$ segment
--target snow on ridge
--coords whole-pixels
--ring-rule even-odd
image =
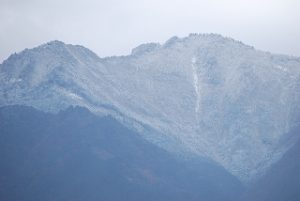
[[[131,55],[140,55],[142,54],[151,52],[156,50],[162,46],[158,43],[145,43],[147,44],[142,44],[133,49],[132,50]]]
[[[250,48],[236,41],[217,35],[203,35],[193,34],[188,37],[182,38],[172,38],[163,45],[152,43],[139,46],[133,51],[133,55],[101,59],[90,51],[80,46],[67,45],[57,41],[46,44],[37,49],[27,50],[25,54],[14,55],[0,66],[0,76],[8,75],[14,82],[4,82],[0,89],[0,104],[19,103],[36,106],[40,109],[65,107],[69,104],[86,106],[95,111],[104,111],[109,114],[109,109],[103,109],[103,105],[110,105],[129,118],[156,129],[162,134],[177,140],[197,154],[206,156],[216,161],[242,180],[248,181],[271,163],[274,152],[284,153],[284,149],[277,144],[282,136],[292,128],[297,122],[294,117],[298,115],[300,108],[298,104],[300,97],[296,94],[300,75],[299,62],[288,57],[272,55]]]

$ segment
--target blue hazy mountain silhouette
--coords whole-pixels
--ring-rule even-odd
[[[56,114],[51,114],[39,111],[31,107],[19,106],[9,106],[0,108],[0,153],[1,157],[0,172],[0,200],[19,201],[54,201],[76,201],[159,200],[211,200],[232,200],[240,195],[243,189],[240,182],[223,168],[211,161],[197,157],[186,159],[177,157],[147,141],[135,132],[127,128],[109,116],[103,117],[95,116],[86,109],[78,107],[71,107]]]

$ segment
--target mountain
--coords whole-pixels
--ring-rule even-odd
[[[269,201],[267,200],[278,201],[287,200],[292,201],[296,201],[300,200],[300,164],[299,160],[300,154],[300,139],[296,144],[283,155],[283,157],[270,168],[265,175],[264,175],[257,181],[252,184],[247,190],[242,197],[241,201]],[[292,131],[297,135],[299,135],[300,127],[299,127]]]
[[[223,168],[215,163],[199,157],[191,157],[187,159],[182,159],[147,141],[139,134],[121,124],[110,116],[100,117],[90,113],[87,109],[78,107],[71,107],[56,114],[52,114],[39,111],[31,107],[21,106],[8,106],[0,108],[0,153],[1,157],[0,170],[0,200],[13,201],[54,201],[86,201],[151,200],[196,200],[211,201],[226,200],[230,201],[237,197],[244,191],[240,182]]]
[[[192,34],[184,38],[173,37],[163,44],[154,43],[144,44],[133,49],[131,55],[118,57],[100,58],[89,50],[81,46],[68,45],[58,41],[53,41],[35,48],[25,50],[20,53],[12,55],[0,65],[0,106],[17,104],[31,106],[46,112],[57,112],[72,105],[77,105],[88,108],[92,112],[100,116],[109,114],[124,124],[140,133],[148,140],[170,151],[183,155],[191,153],[214,160],[244,182],[249,182],[263,174],[274,163],[293,145],[295,141],[285,140],[291,130],[299,125],[299,116],[300,62],[299,58],[262,52],[240,42],[214,34]],[[153,132],[145,132],[147,128],[151,128]]]

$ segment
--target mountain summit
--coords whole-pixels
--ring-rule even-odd
[[[265,171],[269,166],[280,158],[293,144],[294,135],[289,133],[299,124],[300,79],[300,58],[280,55],[259,51],[238,41],[215,34],[192,34],[184,38],[173,37],[163,44],[152,43],[141,45],[134,49],[131,55],[119,57],[100,58],[89,50],[81,46],[70,45],[55,41],[12,55],[0,65],[0,106],[16,104],[31,106],[44,111],[56,112],[72,105],[77,105],[85,107],[97,114],[101,115],[110,114],[124,123],[137,129],[150,128],[156,131],[155,135],[143,136],[148,139],[172,151],[176,151],[177,146],[170,144],[166,145],[161,139],[166,138],[171,139],[189,152],[212,159],[224,167],[245,182],[252,180]]]

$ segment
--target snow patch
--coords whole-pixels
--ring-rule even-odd
[[[195,110],[196,114],[199,112],[201,100],[200,90],[199,83],[199,78],[197,72],[196,59],[194,56],[191,61],[192,65],[193,75],[193,80],[194,88],[196,95],[196,101]]]
[[[283,71],[286,72],[288,71],[288,69],[280,65],[276,65],[275,68]]]

